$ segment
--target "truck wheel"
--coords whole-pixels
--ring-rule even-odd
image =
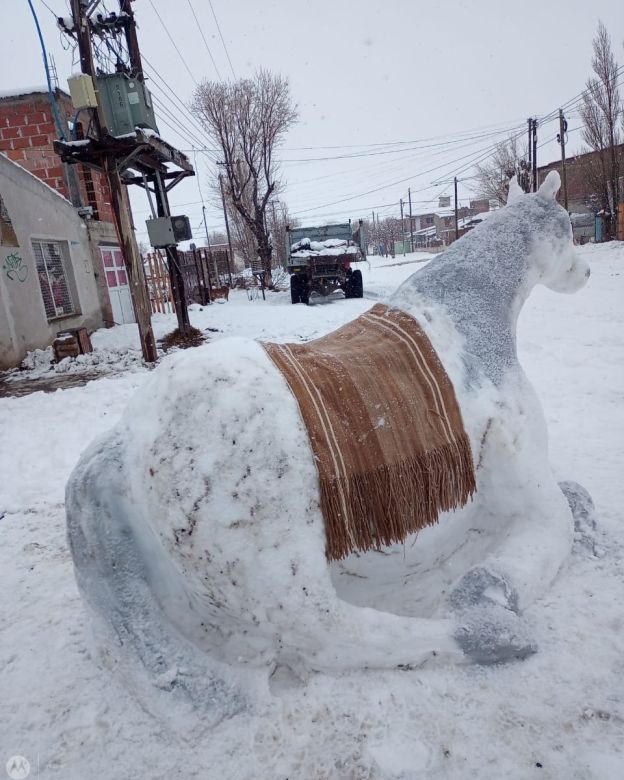
[[[362,274],[360,270],[354,270],[351,279],[351,295],[347,297],[359,298],[363,298],[363,283]]]
[[[300,302],[309,305],[309,299],[310,291],[308,286],[307,279],[303,278],[300,281],[300,286],[299,290],[300,298]]]
[[[292,274],[290,280],[291,302],[292,304],[296,304],[301,302],[301,285],[299,277],[295,274]]]

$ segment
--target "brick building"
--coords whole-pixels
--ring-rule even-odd
[[[105,176],[80,164],[73,165],[63,164],[53,148],[53,142],[59,137],[51,108],[47,88],[43,87],[0,94],[0,153],[43,182],[73,206],[77,217],[81,216],[86,227],[93,267],[93,274],[100,300],[102,320],[106,325],[121,324],[135,321],[128,280],[123,269],[123,260],[115,228],[109,187]],[[77,114],[68,94],[57,88],[55,95],[62,132],[67,139],[74,137],[79,140],[84,133],[80,120],[85,114]],[[92,213],[88,215],[80,209],[91,207]]]
[[[0,152],[4,153],[13,161],[39,178],[77,207],[91,206],[94,220],[113,223],[113,215],[110,203],[111,199],[107,181],[104,176],[83,166],[65,166],[53,149],[53,142],[58,136],[51,109],[47,90],[42,88],[0,97]],[[69,95],[58,88],[55,95],[62,128],[66,138],[70,138],[70,125],[74,124],[76,113]],[[81,138],[82,126],[78,120],[76,127],[77,137]]]
[[[568,207],[570,212],[578,214],[594,214],[605,206],[606,194],[599,189],[600,181],[601,153],[593,151],[566,158],[566,167],[568,194]],[[562,164],[559,159],[538,167],[538,185],[542,183],[551,170],[556,170],[561,176]],[[616,151],[619,161],[620,171],[624,171],[624,143],[616,146]],[[624,176],[620,176],[619,183],[621,200],[624,193]],[[558,200],[563,203],[563,189],[559,191]]]

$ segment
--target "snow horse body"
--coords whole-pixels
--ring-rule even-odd
[[[454,384],[476,467],[477,491],[472,501],[400,545],[327,564],[314,458],[294,396],[259,344],[247,339],[226,339],[177,356],[158,369],[133,400],[118,425],[84,453],[67,487],[68,531],[80,590],[120,646],[131,650],[156,682],[163,680],[197,699],[228,698],[226,679],[233,667],[288,667],[295,671],[407,667],[443,662],[495,662],[526,655],[535,649],[523,626],[522,609],[545,591],[570,549],[573,525],[569,508],[548,464],[546,428],[541,408],[516,356],[516,323],[522,306],[535,283],[570,293],[584,285],[590,270],[574,253],[569,217],[556,202],[558,174],[550,174],[536,195],[511,194],[510,203],[407,280],[388,301],[419,319]]]

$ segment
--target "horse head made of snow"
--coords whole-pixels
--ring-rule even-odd
[[[551,172],[536,194],[511,193],[510,202],[404,282],[387,303],[416,318],[426,333],[452,382],[470,444],[477,486],[472,500],[404,542],[328,563],[315,460],[295,397],[261,345],[251,339],[224,339],[168,359],[141,388],[114,429],[85,451],[66,488],[68,529],[78,582],[84,597],[114,633],[118,645],[131,647],[154,678],[215,699],[214,668],[287,666],[297,671],[406,667],[432,662],[493,662],[525,656],[535,648],[523,625],[522,610],[546,590],[572,546],[572,514],[548,464],[546,427],[541,407],[517,359],[515,326],[522,306],[535,283],[566,293],[579,289],[589,277],[589,267],[575,255],[569,218],[555,200],[559,175]]]

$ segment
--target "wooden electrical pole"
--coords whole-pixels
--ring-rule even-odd
[[[228,271],[230,287],[232,286],[232,280],[230,262],[229,256],[233,258],[231,236],[224,192],[223,183],[223,178],[222,174],[219,174],[219,179],[224,215],[229,249],[228,264]]]
[[[459,236],[458,219],[458,182],[457,177],[454,177],[454,210],[455,232],[455,240],[458,240]]]
[[[560,131],[557,137],[557,139],[561,147],[562,173],[562,179],[564,202],[564,206],[567,212],[568,210],[567,172],[566,167],[565,137],[567,130],[567,121],[564,116],[562,109],[559,109],[559,117]]]
[[[178,328],[181,334],[188,335],[191,329],[185,291],[184,281],[180,266],[177,246],[173,245],[165,247],[168,269],[175,306]],[[157,171],[154,176],[154,193],[157,206],[158,217],[171,217],[170,210],[166,191],[160,175]]]
[[[151,309],[147,291],[144,269],[133,228],[127,189],[120,176],[115,155],[105,154],[100,162],[108,180],[111,193],[111,204],[114,216],[115,225],[130,284],[131,297],[138,327],[143,357],[146,362],[155,362],[157,358],[157,348],[151,324]],[[106,122],[96,81],[88,18],[82,13],[85,7],[82,0],[71,0],[71,8],[81,64],[81,71],[92,78],[96,92],[97,106],[94,112],[93,121],[97,136],[100,141],[107,132]]]
[[[179,331],[184,335],[188,335],[191,327],[189,317],[184,282],[179,262],[179,256],[176,244],[165,248],[168,268]],[[127,21],[124,28],[132,76],[139,81],[144,82],[142,62],[136,29],[136,23],[132,6],[132,0],[120,0],[120,12],[127,16]],[[160,174],[156,171],[151,178],[157,205],[157,212],[159,217],[171,217],[167,188],[163,184]]]
[[[404,216],[404,204],[403,199],[400,199],[401,226],[402,248],[403,252],[404,257],[406,253],[405,250],[405,239]]]
[[[410,245],[412,254],[414,251],[414,243],[413,228],[412,205],[411,192],[411,188],[408,188],[409,211],[410,229]]]
[[[532,177],[532,132],[533,128],[532,125],[533,121],[531,117],[527,119],[528,127],[528,165],[529,187],[530,187],[529,191],[533,192]]]
[[[532,175],[533,183],[533,192],[536,192],[538,188],[537,177],[537,131],[538,123],[537,119],[532,119],[532,154],[533,176]]]

